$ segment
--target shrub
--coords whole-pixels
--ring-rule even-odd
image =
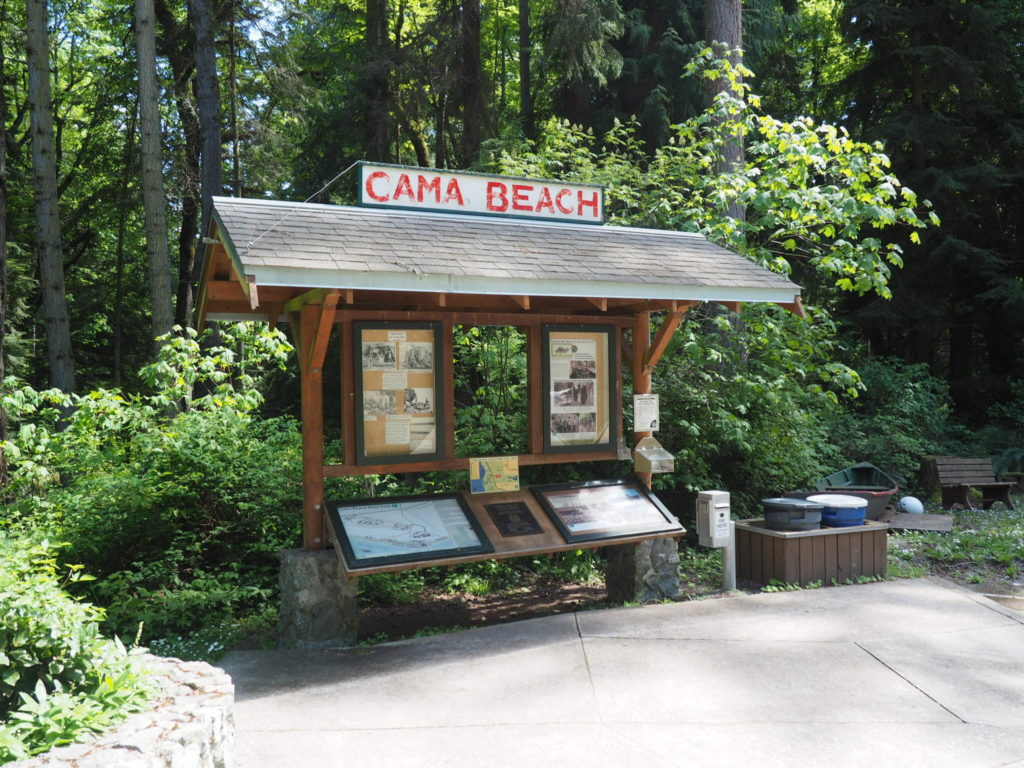
[[[131,712],[140,710],[147,699],[147,689],[120,642],[104,638],[98,630],[104,614],[100,608],[70,598],[61,587],[61,579],[54,551],[46,541],[32,542],[0,535],[0,611],[5,619],[0,634],[0,763],[25,757],[73,741],[85,733],[101,731]],[[83,578],[77,566],[68,569],[66,579],[72,581]]]

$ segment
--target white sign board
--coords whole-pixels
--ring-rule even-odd
[[[567,222],[599,224],[603,222],[603,188],[545,180],[524,179],[422,168],[360,163],[359,204],[369,206],[538,219]]]
[[[636,394],[634,398],[634,432],[655,431],[659,430],[660,413],[659,394]]]

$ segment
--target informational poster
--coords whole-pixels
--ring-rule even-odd
[[[634,481],[598,481],[589,483],[546,486],[535,486],[531,490],[568,542],[573,543],[600,539],[660,533],[684,533],[677,519],[646,488]]]
[[[613,374],[612,366],[614,353],[612,331],[604,327],[588,328],[584,326],[546,326],[544,330],[545,358],[544,380],[548,401],[545,405],[545,418],[547,422],[546,449],[613,449],[613,417],[617,395],[617,379]]]
[[[653,432],[658,430],[660,414],[659,394],[635,394],[634,399],[634,431],[639,432],[649,431]]]
[[[536,534],[544,532],[526,503],[522,501],[488,504],[484,507],[504,538]]]
[[[438,454],[438,394],[441,381],[437,365],[440,325],[432,323],[414,323],[399,328],[388,324],[354,323],[357,397],[356,410],[357,436],[357,455],[360,463],[384,463],[432,458]]]
[[[432,559],[493,551],[492,546],[458,494],[445,494],[432,496],[368,499],[328,503],[328,515],[348,565],[355,568]]]
[[[520,490],[518,456],[503,457],[469,458],[470,478],[470,489],[472,493],[484,493]]]

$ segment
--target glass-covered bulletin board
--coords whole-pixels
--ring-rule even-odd
[[[442,405],[451,394],[443,391],[440,348],[441,328],[440,323],[386,323],[354,322],[353,327],[355,398],[356,457],[358,464],[381,464],[433,460],[441,457],[444,430]]]
[[[615,449],[616,416],[618,408],[617,376],[614,369],[615,355],[615,332],[611,326],[570,326],[548,325],[543,327],[542,342],[543,347],[544,435],[544,452],[566,452]]]

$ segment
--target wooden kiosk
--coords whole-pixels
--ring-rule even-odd
[[[354,612],[354,579],[360,574],[614,544],[616,568],[628,570],[625,592],[636,598],[673,590],[651,584],[651,546],[672,551],[683,529],[649,492],[650,474],[631,480],[496,493],[452,494],[417,508],[419,528],[395,527],[395,535],[360,538],[358,527],[391,526],[379,508],[383,502],[415,504],[416,500],[357,500],[328,506],[323,494],[326,477],[437,470],[469,470],[468,459],[455,456],[453,383],[453,325],[500,325],[520,328],[527,335],[528,452],[515,458],[520,466],[630,458],[630,444],[652,433],[641,429],[625,440],[622,419],[622,370],[630,365],[635,394],[650,393],[653,369],[689,307],[710,300],[737,310],[741,302],[772,302],[802,314],[798,285],[694,234],[603,225],[603,189],[563,183],[361,163],[359,207],[215,197],[197,306],[199,325],[211,320],[287,322],[298,354],[301,379],[305,552],[291,553],[293,559],[319,558],[317,579],[348,595],[337,611]],[[340,334],[341,393],[341,400],[343,463],[324,463],[323,370],[330,335],[336,327]],[[421,554],[398,558],[385,545],[379,553],[363,544],[419,535],[426,543]],[[283,643],[313,648],[351,630],[301,629]],[[633,510],[613,524],[583,518],[608,503]],[[431,528],[448,527],[448,545],[432,548]],[[283,575],[283,604],[292,599]],[[335,538],[337,554],[323,552]]]

